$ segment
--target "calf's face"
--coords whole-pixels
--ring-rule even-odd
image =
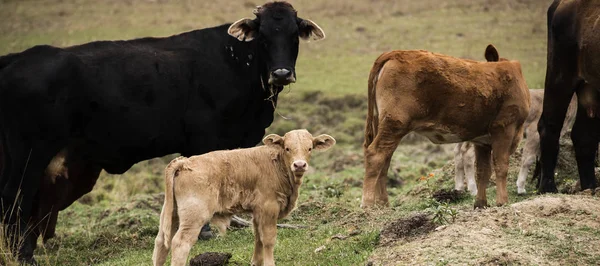
[[[282,137],[275,134],[270,134],[263,139],[263,143],[266,145],[272,145],[280,148],[283,155],[283,163],[297,176],[302,176],[309,166],[309,163],[312,151],[323,151],[328,149],[333,146],[336,142],[334,138],[328,135],[324,134],[314,137],[307,130],[294,130],[287,133]]]
[[[259,6],[254,12],[256,19],[243,18],[232,24],[228,30],[228,34],[236,38],[241,41],[251,41],[256,40],[259,44],[259,53],[266,63],[269,74],[268,84],[282,86],[287,85],[296,81],[295,69],[295,65],[298,54],[299,44],[299,38],[306,40],[310,38],[317,40],[323,39],[325,35],[321,28],[315,23],[309,20],[297,17],[297,13],[289,3],[281,2],[274,2]]]

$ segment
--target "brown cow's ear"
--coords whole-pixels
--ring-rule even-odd
[[[313,138],[313,145],[314,149],[320,151],[324,151],[330,148],[334,145],[335,145],[336,141],[334,138],[328,135],[324,134],[318,136]]]
[[[231,36],[236,38],[241,41],[245,41],[248,42],[253,40],[257,34],[258,30],[258,25],[254,20],[247,18],[243,18],[233,23],[229,28],[227,32]]]
[[[310,20],[306,19],[298,18],[299,37],[304,40],[309,40],[309,37],[310,38],[315,41],[323,39],[326,37],[324,32],[317,24]]]
[[[489,44],[486,49],[485,52],[485,57],[488,62],[498,62],[500,58],[499,59],[499,54],[496,48],[491,44]]]
[[[270,134],[263,139],[263,143],[266,145],[275,145],[282,146],[283,144],[283,137],[280,136],[276,134]]]

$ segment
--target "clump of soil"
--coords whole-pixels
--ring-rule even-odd
[[[467,195],[464,191],[460,191],[453,189],[440,189],[442,190],[435,191],[432,195],[432,196],[436,201],[440,202],[453,203],[458,201],[462,199]]]
[[[433,230],[435,226],[430,219],[427,214],[421,213],[417,213],[417,214],[404,218],[399,219],[395,221],[384,227],[381,233],[380,238],[380,244],[387,245],[401,239],[407,239],[416,236],[420,235],[425,234]]]
[[[208,252],[205,252],[195,257],[190,260],[190,266],[216,266],[227,265],[232,255],[231,253]]]

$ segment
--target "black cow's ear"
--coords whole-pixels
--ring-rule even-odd
[[[258,30],[258,23],[251,19],[247,18],[243,18],[233,23],[229,28],[227,32],[231,36],[236,38],[241,41],[245,41],[248,42],[253,40],[257,34]]]
[[[275,145],[282,146],[284,141],[282,137],[276,134],[270,134],[263,139],[263,143],[266,145]]]
[[[303,39],[304,40],[309,40],[309,38],[316,41],[319,40],[323,39],[326,37],[324,31],[321,29],[322,28],[312,21],[307,19],[298,18],[299,37]]]

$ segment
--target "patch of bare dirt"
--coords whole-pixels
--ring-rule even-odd
[[[465,191],[460,191],[453,189],[443,189],[433,192],[432,196],[436,201],[440,202],[453,203],[458,201],[462,199],[467,195]]]
[[[231,253],[206,252],[195,257],[190,260],[190,266],[216,266],[227,265],[232,255]]]
[[[548,196],[540,196],[504,207],[498,207],[479,210],[461,209],[455,222],[425,234],[416,235],[401,242],[394,242],[378,247],[369,260],[378,265],[427,265],[434,264],[463,265],[599,265],[600,258],[600,197],[577,195],[552,195]],[[389,238],[389,233],[382,232],[382,240]]]
[[[404,218],[399,219],[385,226],[381,233],[380,238],[380,245],[388,245],[395,242],[399,240],[405,240],[420,235],[425,234],[433,230],[435,226],[430,219],[427,214],[421,213],[417,213],[417,214]]]

